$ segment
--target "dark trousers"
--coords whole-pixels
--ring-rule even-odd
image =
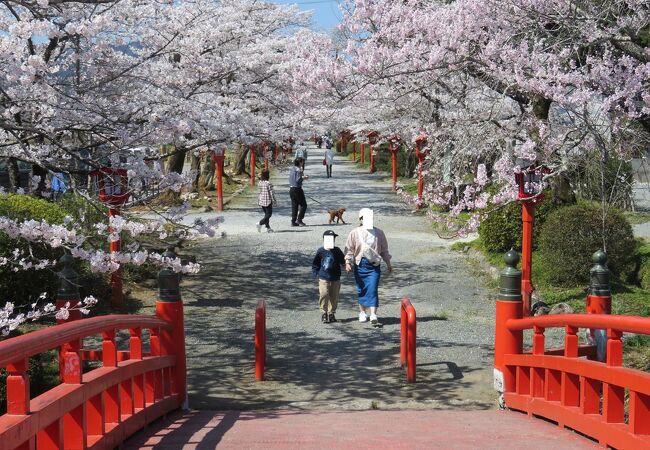
[[[325,166],[327,167],[326,168],[327,178],[330,178],[332,175],[332,166],[333,165],[329,164]]]
[[[292,187],[290,190],[290,195],[292,206],[292,223],[297,223],[302,221],[304,217],[306,212],[307,206],[306,200],[304,192],[302,188]]]
[[[269,206],[262,206],[263,211],[265,215],[263,219],[259,222],[260,225],[264,225],[267,227],[265,228],[270,228],[270,219],[272,215],[272,205],[267,205]]]

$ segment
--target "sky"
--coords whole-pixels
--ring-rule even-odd
[[[328,31],[338,24],[341,18],[341,13],[338,7],[338,0],[270,0],[273,2],[283,4],[298,4],[303,11],[313,11],[313,18],[316,28],[320,30]]]

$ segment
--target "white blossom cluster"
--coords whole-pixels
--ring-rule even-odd
[[[52,303],[47,303],[40,308],[37,301],[30,305],[30,310],[26,313],[16,312],[12,302],[7,302],[4,307],[0,309],[0,335],[5,336],[27,321],[36,321],[44,317],[53,316],[58,320],[68,320],[71,311],[78,311],[84,315],[90,314],[90,309],[97,304],[97,299],[91,295],[74,304],[67,302],[59,309]],[[40,301],[47,299],[47,293],[42,293],[39,298]]]

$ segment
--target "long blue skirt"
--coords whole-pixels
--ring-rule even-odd
[[[378,289],[381,272],[379,266],[375,266],[366,259],[362,258],[359,265],[354,267],[354,273],[358,295],[358,303],[365,307],[378,307],[379,300],[378,297]]]

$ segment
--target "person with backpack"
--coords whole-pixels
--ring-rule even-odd
[[[335,246],[335,239],[338,235],[332,230],[328,230],[323,233],[323,246],[318,249],[316,254],[312,263],[312,274],[314,279],[318,279],[319,287],[319,306],[322,314],[321,319],[323,323],[332,323],[337,322],[335,314],[338,305],[340,286],[341,268],[345,266],[345,258],[341,249]]]

